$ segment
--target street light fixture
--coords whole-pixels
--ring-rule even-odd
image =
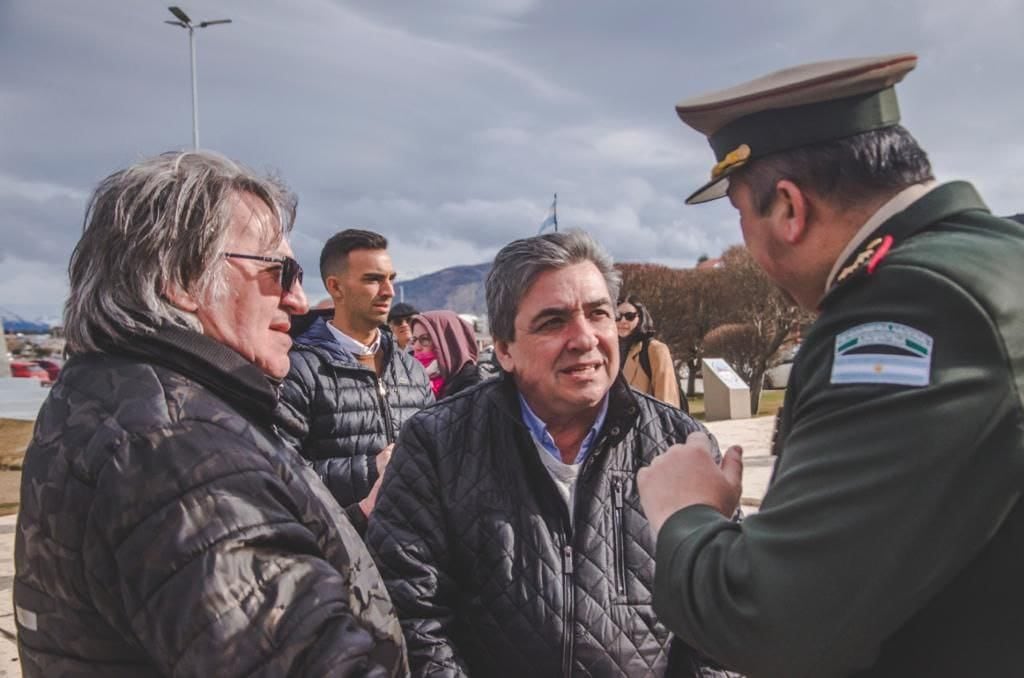
[[[167,8],[177,20],[173,21],[166,20],[165,23],[187,29],[189,34],[191,62],[192,108],[193,134],[193,147],[199,149],[198,114],[198,109],[196,67],[196,56],[194,34],[195,28],[203,28],[214,25],[231,23],[231,19],[222,19],[193,23],[189,16],[180,8],[175,5]]]

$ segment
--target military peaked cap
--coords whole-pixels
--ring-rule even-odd
[[[676,105],[677,114],[684,123],[707,136],[717,162],[712,171],[710,180],[691,195],[686,202],[693,204],[724,197],[728,188],[728,176],[751,160],[778,152],[847,137],[897,124],[900,118],[894,87],[918,62],[914,54],[896,54],[884,56],[816,62],[782,70],[731,88],[684,100]]]

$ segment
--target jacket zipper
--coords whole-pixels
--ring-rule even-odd
[[[564,600],[563,611],[563,677],[571,678],[573,665],[574,639],[574,616],[573,547],[567,542],[562,549],[563,591]]]
[[[612,521],[613,533],[614,567],[616,593],[620,601],[625,595],[625,547],[623,531],[623,518],[624,506],[622,480],[616,477],[612,483],[613,508]]]
[[[377,381],[377,388],[382,417],[384,422],[386,438],[389,444],[395,442],[395,435],[393,429],[392,413],[386,399],[387,391],[385,384],[379,377],[376,377]]]

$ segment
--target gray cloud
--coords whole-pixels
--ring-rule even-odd
[[[315,271],[319,247],[336,229],[353,226],[375,227],[390,236],[395,263],[406,278],[452,264],[483,262],[508,240],[535,232],[557,190],[561,224],[589,228],[620,259],[690,266],[701,253],[713,255],[741,239],[734,214],[726,203],[686,209],[681,198],[706,176],[712,159],[704,141],[679,123],[671,107],[676,100],[806,60],[914,50],[922,62],[899,88],[905,123],[929,150],[941,177],[974,179],[997,214],[1021,211],[1017,176],[1021,175],[1019,59],[1015,45],[1024,10],[1016,0],[864,2],[839,5],[801,0],[733,3],[593,0],[585,4],[522,0],[354,1],[209,0],[184,8],[199,19],[231,17],[235,23],[198,31],[201,140],[205,146],[282,175],[301,197],[294,247],[307,270]],[[164,3],[108,0],[0,3],[0,62],[18,65],[0,70],[0,264],[0,306],[28,302],[55,311],[62,301],[64,273],[89,192],[102,177],[140,157],[191,144],[187,34],[162,23],[168,15]]]

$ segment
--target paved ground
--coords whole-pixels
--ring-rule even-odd
[[[43,402],[49,393],[49,389],[40,386],[38,380],[25,378],[2,377],[0,381],[0,418],[34,421]]]
[[[771,438],[774,428],[774,417],[768,416],[747,419],[711,422],[706,425],[716,438],[723,451],[730,445],[740,445],[744,451],[744,476],[742,502],[744,512],[749,514],[756,511],[765,492],[773,467],[775,458],[770,455]]]
[[[707,425],[723,449],[729,445],[738,444],[744,448],[744,478],[743,509],[748,514],[757,510],[771,472],[773,458],[768,455],[774,420],[773,416],[752,419],[714,422]],[[13,553],[16,515],[0,516],[0,678],[21,676],[16,647],[11,586],[14,572]]]
[[[15,628],[11,588],[14,572],[13,552],[14,548],[14,534],[16,515],[0,516],[0,676],[21,676],[15,640]]]

